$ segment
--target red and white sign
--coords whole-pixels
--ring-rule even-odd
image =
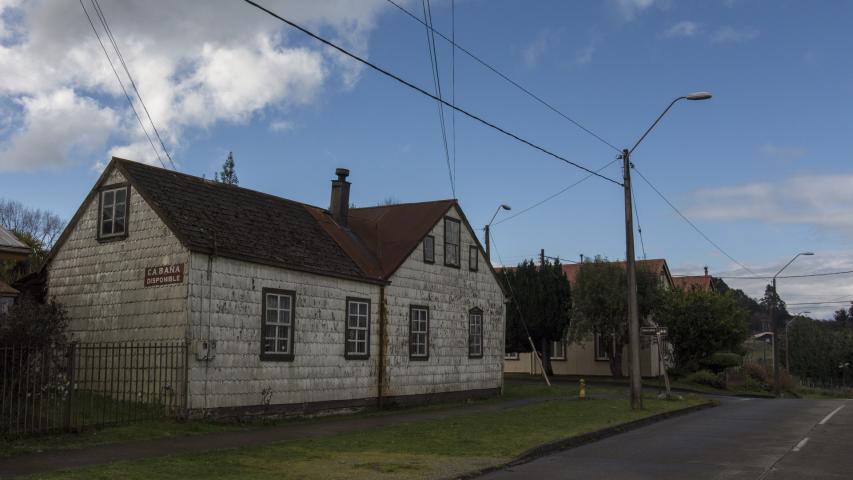
[[[182,283],[184,276],[184,264],[173,264],[175,265],[170,265],[154,267],[149,267],[145,269],[144,287],[172,284]]]

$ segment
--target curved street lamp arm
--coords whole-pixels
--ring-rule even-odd
[[[653,123],[638,140],[633,147],[629,150],[629,154],[633,152],[637,147],[649,133],[659,122],[667,112],[671,109],[674,104],[680,100],[688,98],[685,96],[680,96],[672,101],[668,107],[661,113]]]
[[[774,281],[775,280],[777,276],[795,261],[799,256],[803,255],[803,253],[799,253],[796,255],[784,266],[773,276]]]
[[[502,206],[499,206],[496,210],[494,214],[491,218],[487,225],[491,225],[499,212],[501,210]]]

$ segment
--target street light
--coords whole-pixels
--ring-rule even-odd
[[[776,301],[778,297],[776,289],[776,280],[778,276],[800,256],[811,256],[815,254],[810,251],[805,251],[797,254],[772,277],[772,287],[773,297],[769,309],[769,318],[771,325],[771,329],[773,333],[773,350],[772,348],[773,358],[774,386],[774,392],[777,397],[780,395],[781,391],[779,384],[778,350],[776,341],[777,333],[777,326],[774,317],[774,309]]]
[[[704,100],[709,99],[713,96],[707,92],[697,92],[675,98],[644,133],[630,150],[625,148],[620,156],[623,161],[623,175],[626,237],[626,266],[628,282],[629,338],[631,401],[631,409],[642,409],[642,386],[640,364],[640,331],[637,298],[636,269],[635,264],[631,183],[630,166],[630,156],[648,134],[659,122],[675,103],[681,100]]]
[[[511,210],[511,206],[507,204],[501,204],[496,210],[493,216],[485,227],[484,229],[485,235],[485,250],[487,259],[490,263],[490,227],[497,215],[501,210]]]
[[[795,317],[786,322],[785,329],[786,356],[786,369],[790,374],[789,345],[789,325],[798,317]],[[796,316],[803,317],[807,314],[812,313],[809,311],[803,311]]]

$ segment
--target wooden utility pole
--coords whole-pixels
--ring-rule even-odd
[[[637,293],[635,258],[634,246],[632,201],[630,167],[630,150],[624,149],[622,153],[625,214],[626,242],[626,263],[628,290],[628,316],[629,344],[629,356],[631,404],[632,409],[639,409],[643,408],[640,362],[640,338]]]

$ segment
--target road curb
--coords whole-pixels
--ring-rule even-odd
[[[487,467],[450,478],[458,480],[466,480],[473,479],[498,470],[527,463],[550,454],[575,448],[613,436],[650,425],[661,421],[718,406],[719,402],[712,400],[706,403],[672,411],[660,413],[636,420],[579,435],[561,439],[531,448],[512,460],[501,464]]]

